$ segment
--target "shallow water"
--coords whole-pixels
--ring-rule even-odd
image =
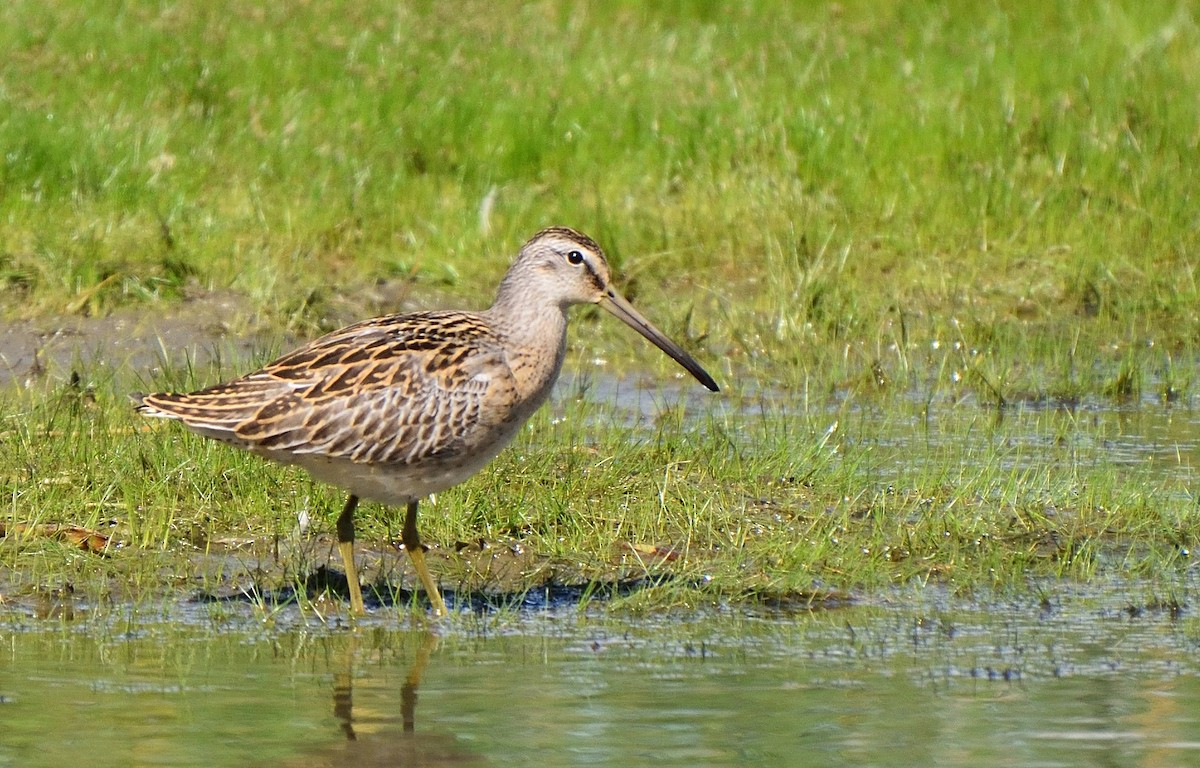
[[[1184,406],[1149,403],[1121,406],[1096,402],[1066,408],[1017,404],[999,412],[970,403],[956,405],[940,404],[931,407],[928,418],[889,419],[869,411],[857,415],[848,426],[864,437],[858,441],[876,452],[879,463],[902,466],[916,457],[926,456],[932,466],[945,467],[949,455],[958,455],[962,465],[978,463],[983,455],[1007,469],[1088,467],[1102,464],[1117,469],[1140,470],[1163,479],[1194,480],[1200,463],[1200,411]]]
[[[268,618],[248,606],[185,605],[97,624],[9,614],[0,635],[0,766],[90,766],[575,765],[581,766],[834,765],[1058,766],[1200,764],[1200,624],[1180,604],[1196,587],[1181,582],[1165,592],[1142,585],[1044,585],[1042,601],[980,603],[929,590],[909,592],[875,604],[800,614],[688,613],[638,620],[568,612],[459,616],[434,636],[387,611],[376,612],[355,631],[322,624],[288,610]]]

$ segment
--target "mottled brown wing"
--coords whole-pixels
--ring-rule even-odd
[[[351,326],[321,338],[240,379],[189,394],[144,395],[139,406],[144,412],[177,418],[200,433],[256,449],[342,458],[364,463],[409,463],[431,457],[453,454],[470,447],[476,434],[488,431],[488,399],[503,395],[515,386],[500,341],[478,317],[447,311],[380,318]]]

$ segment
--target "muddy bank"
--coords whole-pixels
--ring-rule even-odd
[[[27,386],[44,379],[68,378],[73,371],[127,371],[135,376],[148,376],[168,364],[206,366],[223,359],[245,359],[256,349],[278,341],[279,337],[263,328],[239,328],[232,333],[234,317],[243,323],[247,313],[244,299],[232,294],[213,293],[193,298],[167,308],[128,307],[103,317],[74,316],[0,322],[0,386],[12,384]]]

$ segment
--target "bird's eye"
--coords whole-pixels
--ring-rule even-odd
[[[567,258],[570,264],[577,265],[583,263],[584,257],[581,251],[577,250],[568,251]]]

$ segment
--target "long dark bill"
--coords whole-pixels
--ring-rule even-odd
[[[633,328],[682,366],[710,391],[719,392],[719,387],[710,375],[684,350],[655,327],[644,317],[625,299],[613,289],[609,288],[598,303],[603,308]]]

